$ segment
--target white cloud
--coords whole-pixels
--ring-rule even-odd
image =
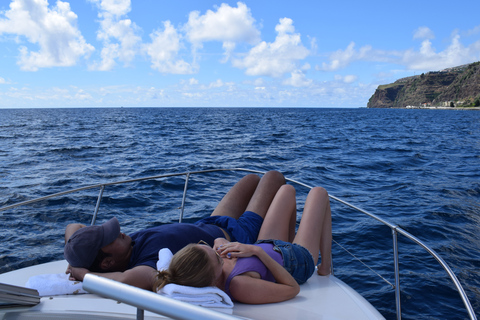
[[[283,81],[283,84],[288,85],[290,85],[296,87],[305,87],[310,86],[313,82],[313,80],[309,79],[307,79],[305,75],[302,71],[298,70],[296,70],[291,73],[291,78],[289,78]]]
[[[347,83],[352,83],[356,81],[358,77],[355,75],[349,75],[343,76],[339,75],[335,75],[335,80],[343,82],[349,84]]]
[[[163,73],[180,74],[190,74],[194,72],[196,68],[178,57],[178,53],[181,48],[181,36],[168,20],[164,24],[164,30],[157,30],[150,34],[152,41],[152,43],[144,45],[144,50],[150,58],[152,63],[152,68]]]
[[[7,84],[7,82],[4,78],[0,77],[0,84]]]
[[[363,46],[359,50],[355,49],[355,43],[351,42],[345,50],[339,50],[331,54],[329,58],[330,62],[321,64],[322,66],[316,66],[316,70],[329,71],[335,71],[346,67],[352,63],[358,61],[363,61],[384,62],[403,66],[409,70],[428,71],[441,70],[445,68],[456,66],[469,63],[480,60],[480,41],[474,42],[466,48],[461,42],[460,35],[456,33],[453,34],[450,43],[443,51],[437,52],[433,45],[431,39],[433,35],[429,28],[418,28],[415,34],[415,38],[419,39],[423,39],[418,50],[412,49],[401,51],[385,51],[374,49],[370,46]]]
[[[13,34],[26,37],[27,41],[31,43],[39,45],[39,51],[35,52],[24,46],[19,47],[20,55],[18,62],[22,70],[31,71],[36,71],[40,68],[60,66],[71,66],[75,65],[80,57],[87,57],[94,51],[94,47],[86,42],[77,27],[77,15],[70,10],[70,6],[68,2],[57,1],[56,5],[49,8],[47,0],[15,0],[10,3],[10,9],[4,13],[6,19],[0,19],[0,34],[4,33]]]
[[[186,97],[187,98],[193,98],[198,99],[203,97],[204,96],[200,93],[195,93],[185,92],[181,94],[183,95],[182,96]]]
[[[318,46],[317,41],[315,37],[311,37],[310,40],[310,45],[312,54],[316,54],[318,49]]]
[[[335,52],[330,55],[330,64],[323,63],[321,68],[316,69],[327,71],[335,71],[339,69],[344,68],[354,61],[367,59],[367,57],[371,58],[373,57],[372,52],[372,46],[365,46],[356,51],[355,47],[355,43],[351,42],[345,50],[339,50]]]
[[[414,31],[414,34],[413,39],[434,39],[435,37],[433,32],[428,27],[422,26],[424,27],[419,27],[418,29]]]
[[[311,65],[309,63],[305,63],[301,68],[302,71],[306,71],[311,69]]]
[[[147,101],[150,99],[151,99],[155,100],[164,98],[164,90],[162,89],[157,89],[154,87],[149,87],[151,88],[147,89],[145,95],[138,95],[139,99],[140,98],[146,97],[143,99],[139,101]]]
[[[238,2],[236,7],[231,7],[227,4],[223,3],[220,7],[218,7],[216,12],[209,10],[203,15],[196,11],[191,12],[187,24],[185,25],[186,37],[193,45],[194,51],[202,47],[204,42],[213,41],[223,42],[223,47],[225,51],[225,61],[229,58],[235,47],[237,42],[245,42],[253,45],[259,41],[260,37],[260,33],[255,26],[255,20],[252,16],[249,8],[244,3]]]
[[[224,50],[224,59],[221,60],[222,63],[226,63],[230,58],[236,46],[235,42],[227,41],[228,42],[224,42],[222,46]]]
[[[211,82],[207,85],[202,85],[201,84],[200,89],[204,90],[220,88],[227,87],[227,89],[229,89],[235,86],[235,83],[231,82],[224,82],[220,79],[216,79],[218,80]]]
[[[100,18],[100,28],[97,34],[97,39],[103,42],[103,47],[101,53],[101,61],[91,65],[91,68],[97,70],[111,70],[116,64],[117,59],[128,65],[139,51],[139,45],[141,42],[141,37],[138,35],[139,29],[130,19],[122,19],[131,9],[130,0],[89,0],[96,4],[99,9],[98,17]]]
[[[94,3],[98,6],[105,12],[112,15],[120,17],[121,16],[125,15],[129,12],[131,11],[131,1],[129,0],[88,0],[93,3]]]
[[[246,69],[246,75],[279,77],[286,73],[297,71],[297,61],[305,59],[309,54],[309,50],[302,45],[300,34],[294,32],[293,20],[284,17],[275,28],[278,34],[274,42],[270,43],[263,41],[251,49],[243,59],[233,59],[232,63],[236,68]]]
[[[411,70],[440,70],[446,68],[474,62],[480,60],[480,40],[466,47],[460,42],[460,35],[454,34],[449,45],[444,51],[436,52],[436,51],[429,39],[422,41],[420,51],[408,50],[404,52],[400,63],[404,65]]]
[[[467,31],[466,34],[468,36],[470,36],[475,35],[480,33],[480,25],[479,25],[475,27],[474,28]]]
[[[79,89],[75,94],[74,99],[78,101],[81,100],[91,100],[92,98],[92,96],[88,93],[81,89]]]
[[[222,80],[221,79],[217,79],[215,82],[211,82],[209,85],[209,88],[219,88],[224,86],[224,84]]]
[[[347,83],[352,83],[356,81],[358,77],[355,75],[346,75],[343,79],[344,82]]]

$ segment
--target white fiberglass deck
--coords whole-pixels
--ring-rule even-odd
[[[282,303],[259,305],[247,305],[236,302],[232,315],[240,318],[251,319],[356,319],[384,319],[381,315],[360,295],[334,276],[321,277],[314,274],[306,284],[302,285],[300,294],[293,299]],[[29,308],[11,309],[0,309],[0,319],[26,319],[47,316],[41,319],[84,319],[88,317],[92,319],[136,319],[137,309],[129,305],[112,300],[102,298],[95,294],[80,294],[76,295],[43,297],[38,305]],[[19,286],[24,286],[30,276],[41,274],[52,274],[64,272],[67,266],[66,261],[57,261],[0,274],[0,283],[4,283]],[[145,319],[165,318],[165,317],[145,311]]]

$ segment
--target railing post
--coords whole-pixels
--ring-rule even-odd
[[[97,201],[94,212],[92,219],[91,225],[95,225],[101,200],[102,198],[105,187],[105,185],[102,185],[100,188],[99,197],[98,195]]]
[[[140,308],[137,308],[136,316],[136,320],[144,320],[144,310]]]
[[[190,178],[190,173],[187,173],[186,175],[184,189],[182,200],[181,209],[179,220],[180,224],[182,222],[183,218],[185,202],[186,198],[186,194],[188,186],[189,176]]]
[[[398,247],[397,232],[396,227],[392,228],[393,244],[394,265],[395,277],[395,292],[396,308],[397,320],[401,320],[401,311],[400,290],[399,269]]]

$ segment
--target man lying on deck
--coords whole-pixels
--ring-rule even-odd
[[[277,191],[285,182],[283,175],[276,171],[269,171],[261,178],[254,174],[249,174],[236,183],[223,198],[210,216],[193,224],[185,223],[168,224],[142,230],[134,233],[129,236],[120,232],[120,227],[117,219],[113,218],[101,225],[93,226],[86,226],[82,224],[69,224],[66,229],[64,255],[69,264],[66,271],[72,280],[83,281],[85,274],[90,273],[148,290],[152,290],[157,272],[156,267],[159,249],[168,248],[174,253],[191,243],[196,243],[203,240],[213,246],[215,238],[222,237],[230,241],[235,241],[252,244],[256,241],[261,225],[269,207]]]

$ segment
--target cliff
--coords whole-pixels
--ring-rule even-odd
[[[391,84],[384,85],[380,85],[370,99],[367,105],[368,108],[395,108],[418,107],[480,107],[480,62],[470,64],[411,77],[400,79]]]

